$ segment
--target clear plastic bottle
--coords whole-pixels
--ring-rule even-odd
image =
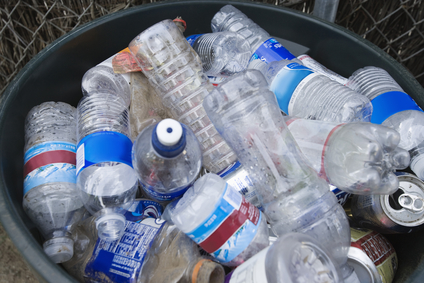
[[[231,283],[240,283],[245,282],[246,278],[249,278],[251,283],[298,283],[302,282],[315,283],[334,283],[343,282],[338,265],[325,248],[315,239],[305,234],[297,233],[289,233],[278,238],[271,246],[264,249],[253,257],[238,267],[232,272],[226,276],[226,282]]]
[[[125,209],[131,206],[136,194],[138,181],[136,173],[132,167],[131,156],[132,143],[129,137],[130,133],[127,106],[121,97],[106,93],[97,93],[83,97],[77,105],[77,115],[78,142],[77,151],[77,184],[83,204],[91,214],[96,214],[96,221],[99,237],[105,240],[115,240],[122,235],[125,225]]]
[[[284,60],[292,60],[300,63],[300,61],[266,31],[250,19],[243,13],[232,5],[226,5],[220,9],[220,11],[214,15],[211,23],[211,27],[213,32],[231,31],[241,35],[247,40],[250,45],[251,52],[251,56],[250,60],[260,59],[268,63],[270,62]]]
[[[314,121],[288,116],[283,117],[289,129],[303,153],[319,176],[347,193],[366,195],[373,194],[393,194],[398,188],[399,182],[393,171],[408,168],[410,158],[408,152],[398,147],[400,136],[396,131],[383,126],[370,123],[359,122],[343,124],[319,121]]]
[[[85,211],[76,188],[76,109],[68,104],[61,102],[45,102],[31,109],[27,115],[25,125],[24,190],[23,206],[24,210],[43,235],[45,239],[43,246],[45,253],[56,263],[61,263],[67,261],[72,257],[74,243],[71,236],[71,229],[82,217]]]
[[[411,156],[411,169],[419,178],[424,179],[424,154],[422,156],[424,144],[420,145],[424,141],[423,122],[423,111],[409,95],[403,91],[403,90],[391,76],[388,72],[381,68],[370,66],[356,70],[349,79],[347,86],[364,95],[370,99],[373,105],[373,114],[371,120],[372,123],[381,124],[393,128],[399,132],[401,140],[399,146],[404,149],[409,151]]]
[[[174,225],[165,225],[162,232],[158,236],[153,243],[147,255],[139,276],[138,283],[151,282],[158,282],[177,283],[182,282],[205,283],[220,283],[224,282],[225,272],[223,266],[209,259],[209,256],[201,256],[198,245]]]
[[[198,34],[187,37],[187,39],[190,44],[197,53],[201,59],[204,73],[208,76],[214,76],[227,77],[246,69],[250,58],[250,45],[243,36],[233,32],[227,31],[222,32],[203,34]]]
[[[400,133],[400,141],[399,146],[409,152],[411,157],[410,168],[420,179],[424,180],[424,112],[413,110],[405,110],[392,115],[385,120],[382,124],[395,130]]]
[[[145,30],[130,42],[129,49],[138,62],[143,72],[160,95],[165,106],[171,110],[173,118],[186,125],[194,132],[201,146],[203,154],[203,166],[213,173],[221,171],[236,161],[237,157],[221,137],[214,127],[203,109],[202,102],[204,98],[213,88],[204,73],[198,56],[173,21],[169,20],[164,20]]]
[[[162,218],[169,220],[223,265],[234,266],[238,266],[261,250],[269,245],[269,234],[268,229],[264,215],[254,205],[247,202],[243,196],[235,189],[216,174],[208,173],[197,180],[192,187],[189,188],[182,198],[169,204],[166,208]]]
[[[186,126],[172,119],[165,119],[158,123],[145,128],[138,136],[134,142],[132,152],[132,163],[135,170],[138,174],[141,185],[145,192],[152,198],[159,201],[170,201],[184,194],[188,187],[193,184],[202,167],[202,153],[198,142],[193,132]]]
[[[344,279],[348,282],[357,282],[352,268],[347,265],[347,254],[350,243],[350,236],[349,225],[346,214],[334,195],[329,189],[328,185],[308,164],[287,127],[279,108],[274,94],[268,89],[268,85],[263,75],[258,70],[248,70],[233,76],[212,91],[204,100],[204,108],[222,136],[238,155],[240,162],[247,171],[256,189],[256,193],[274,233],[280,237],[288,232],[301,232],[316,238],[325,246],[340,265]]]
[[[287,60],[283,60],[266,64],[259,60],[255,60],[250,63],[248,69],[258,69],[265,77],[269,85],[269,89],[274,92],[281,110],[288,115],[314,120],[329,121],[343,123],[348,122],[359,121],[370,122],[372,111],[372,105],[368,98],[324,76],[314,72],[310,69],[297,63]]]
[[[127,107],[129,106],[131,101],[130,80],[130,73],[125,73],[119,74],[114,72],[112,61],[116,54],[97,65],[88,70],[83,76],[81,84],[82,92],[84,96],[93,94],[99,92],[114,94],[121,97],[124,100]]]

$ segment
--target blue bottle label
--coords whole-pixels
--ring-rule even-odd
[[[132,283],[137,281],[137,277],[143,264],[146,255],[155,238],[160,231],[165,222],[157,219],[147,218],[140,223],[136,223],[127,221],[125,231],[122,237],[116,241],[110,242],[98,239],[92,256],[88,262],[85,269],[85,276],[92,282],[107,282]]]
[[[24,155],[24,195],[31,189],[40,185],[48,183],[61,182],[76,183],[76,145],[68,142],[45,142],[30,148]]]
[[[292,54],[280,43],[275,39],[274,38],[270,38],[261,45],[255,52],[251,57],[250,60],[251,61],[259,59],[267,63],[274,62],[272,61],[291,60],[295,58],[297,58]]]
[[[243,196],[230,186],[227,185],[214,211],[196,228],[187,234],[190,238],[200,245],[204,250],[214,256],[216,260],[223,263],[231,261],[233,259],[247,248],[255,236],[262,220],[262,214],[254,205],[247,202]]]
[[[192,184],[183,188],[174,190],[173,192],[165,193],[160,193],[156,191],[153,187],[146,184],[144,184],[140,179],[140,184],[144,191],[152,198],[158,201],[169,201],[177,198],[182,196],[188,189]]]
[[[346,203],[348,199],[351,194],[341,190],[334,186],[330,184],[330,189],[335,195],[339,204],[343,206]]]
[[[145,219],[150,217],[155,219],[159,218],[162,214],[163,213],[163,209],[162,205],[157,202],[151,200],[145,199],[136,199],[131,206],[126,212],[124,215],[125,216],[127,221],[136,222],[140,222]]]
[[[403,92],[395,91],[387,92],[380,95],[373,99],[371,102],[373,106],[373,111],[371,119],[371,123],[380,124],[384,122],[387,118],[399,112],[407,110],[412,110],[423,111],[411,97],[407,94]]]
[[[108,131],[104,131],[91,134],[85,137],[78,143],[76,160],[77,172],[77,176],[83,169],[95,164],[103,162],[117,162],[126,164],[132,168],[131,150],[132,152],[132,141],[126,136],[120,133]]]
[[[270,89],[276,96],[280,109],[289,115],[289,104],[293,94],[295,90],[301,81],[309,75],[315,73],[310,69],[297,63],[290,63],[280,70],[277,74],[272,82],[271,81]]]
[[[192,47],[193,45],[197,38],[198,38],[203,35],[205,34],[196,34],[194,35],[188,36],[186,39],[189,43]]]

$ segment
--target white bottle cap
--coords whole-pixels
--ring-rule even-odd
[[[416,175],[416,176],[422,180],[424,180],[424,154],[420,154],[411,160],[410,168]]]
[[[182,136],[183,132],[183,130],[181,124],[177,121],[173,119],[165,119],[158,123],[156,130],[156,132],[159,142],[165,146],[172,146],[178,143]]]
[[[107,214],[99,216],[96,220],[95,224],[98,231],[98,235],[100,239],[111,242],[117,240],[123,235],[125,231],[126,219],[124,215],[116,213],[110,213],[112,214]]]

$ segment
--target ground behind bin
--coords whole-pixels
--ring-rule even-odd
[[[29,268],[9,237],[1,224],[0,225],[0,283],[6,282],[23,283],[34,283],[39,282]]]

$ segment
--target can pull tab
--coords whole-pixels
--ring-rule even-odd
[[[409,210],[413,212],[420,212],[424,210],[424,200],[420,197],[411,194],[403,193],[405,194],[400,195],[398,199],[399,204],[405,209]]]

